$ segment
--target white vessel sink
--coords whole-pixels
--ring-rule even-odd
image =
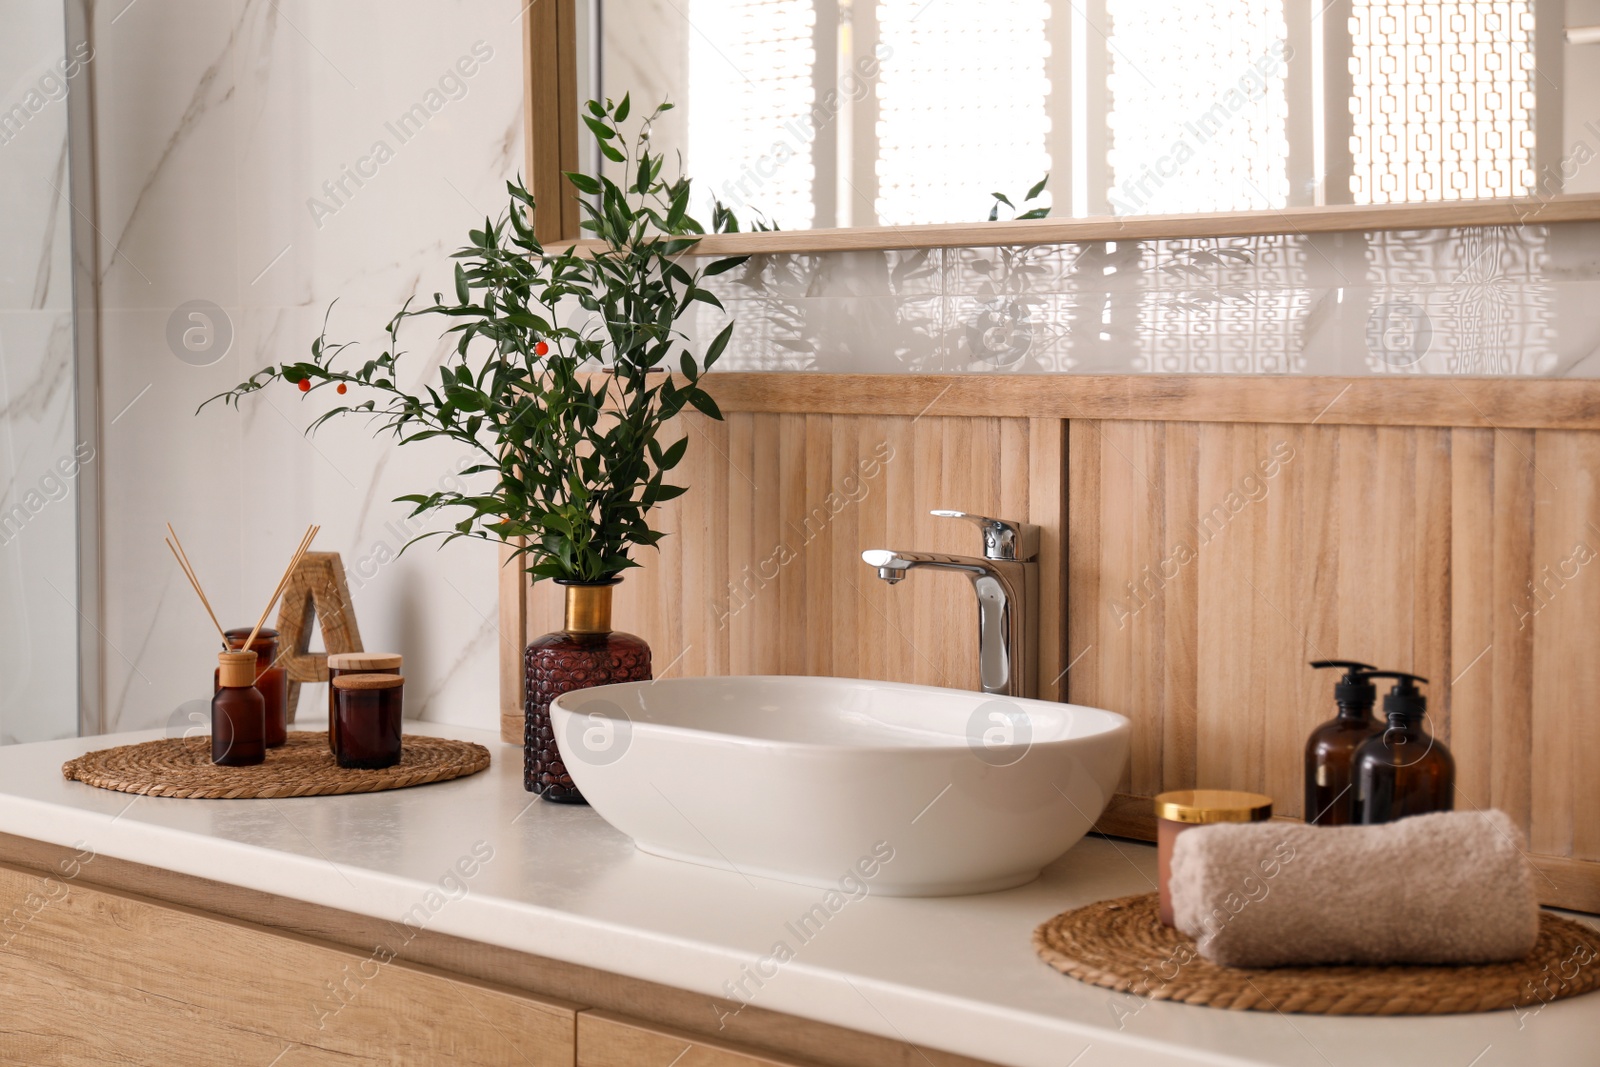
[[[551,704],[552,722],[567,770],[594,810],[646,852],[738,872],[833,889],[901,896],[933,896],[986,892],[1025,884],[1084,835],[1111,798],[1127,759],[1131,724],[1121,715],[1093,708],[939,688],[837,678],[732,677],[675,679],[607,686],[567,693]]]

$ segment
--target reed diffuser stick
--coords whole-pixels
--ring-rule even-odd
[[[195,590],[202,604],[216,627],[225,649],[229,647],[226,635],[200,584],[198,578],[181,547],[176,534],[170,523],[166,524],[172,538],[164,540],[178,562],[181,569]]]
[[[264,624],[266,618],[278,600],[320,529],[319,525],[313,525],[308,528],[290,562],[243,648],[252,649],[255,638]]]

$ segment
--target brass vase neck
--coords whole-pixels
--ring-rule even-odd
[[[565,584],[565,602],[564,631],[574,634],[604,634],[612,631],[612,598],[614,583],[599,584]]]

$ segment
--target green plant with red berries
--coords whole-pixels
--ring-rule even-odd
[[[677,325],[697,301],[722,306],[700,282],[744,262],[732,257],[697,268],[689,257],[704,228],[688,214],[690,179],[662,180],[663,158],[649,149],[650,123],[671,104],[658,106],[631,140],[619,132],[631,109],[626,95],[619,103],[590,101],[584,120],[607,159],[622,166],[626,184],[580,174],[565,175],[581,198],[584,228],[601,241],[597,249],[546,250],[534,235],[534,199],[520,183],[508,183],[508,211],[469,234],[469,244],[456,253],[454,299],[435,292],[432,305],[413,310],[409,301],[387,324],[388,347],[376,358],[357,364],[346,355],[351,343],[329,343],[325,324],[306,361],[270,366],[215,399],[230,404],[279,380],[312,394],[329,386],[369,398],[331,408],[313,422],[308,433],[337,416],[365,415],[402,444],[442,437],[469,445],[482,459],[463,474],[477,477],[482,487],[401,496],[415,515],[450,510],[456,518],[450,529],[422,535],[479,538],[512,544],[530,576],[581,582],[607,581],[636,564],[630,556],[637,546],[655,546],[663,535],[649,524],[650,509],[687,491],[665,479],[686,455],[687,437],[662,445],[664,426],[687,407],[719,420],[722,414],[699,381],[729,344],[731,322],[698,357]],[[432,316],[449,322],[442,335],[457,338],[435,381],[411,391],[402,386],[401,328],[409,319]],[[731,213],[718,209],[714,229],[736,229]]]

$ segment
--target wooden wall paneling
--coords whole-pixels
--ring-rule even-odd
[[[1298,661],[1292,665],[1294,673],[1280,682],[1293,695],[1273,722],[1286,736],[1275,736],[1270,748],[1284,755],[1269,782],[1284,793],[1282,814],[1307,816],[1303,809],[1303,740],[1317,725],[1331,717],[1331,686],[1336,680],[1325,672],[1306,669],[1307,661],[1337,656],[1341,604],[1339,599],[1341,530],[1347,523],[1362,521],[1360,517],[1346,518],[1339,493],[1329,490],[1340,481],[1339,429],[1335,427],[1278,425],[1267,449],[1280,464],[1269,483],[1269,505],[1281,516],[1273,525],[1273,537],[1287,547],[1293,591],[1289,598],[1303,632]]]
[[[1157,574],[1164,583],[1162,590],[1161,681],[1162,698],[1160,783],[1163,790],[1196,787],[1196,724],[1199,623],[1199,575],[1193,562],[1186,563],[1178,545],[1193,548],[1198,502],[1199,427],[1194,423],[1164,423],[1161,458],[1163,531],[1158,541],[1161,551]]]
[[[670,620],[669,646],[650,655],[655,678],[680,678],[705,674],[707,657],[714,656],[718,631],[713,606],[726,584],[722,566],[706,554],[715,550],[714,531],[707,520],[716,506],[726,515],[726,504],[717,504],[717,490],[726,490],[726,476],[717,466],[720,458],[706,431],[707,421],[681,419],[676,437],[687,437],[689,450],[669,479],[675,485],[706,485],[698,505],[681,497],[672,503],[673,531],[662,544],[655,563],[663,569],[658,584],[661,600],[656,608]]]
[[[404,1061],[492,1065],[514,1062],[541,1067],[565,1067],[574,1061],[576,1005],[533,997],[512,990],[396,961],[374,949],[362,953],[81,884],[50,883],[35,873],[0,865],[0,900],[19,901],[30,895],[50,901],[0,945],[0,980],[7,1032],[26,1032],[39,1042],[34,1062],[88,1067],[123,1061],[136,1049],[140,1062],[182,1065],[289,1062],[310,1064],[375,1065]]]
[[[502,739],[521,743],[524,729],[522,649],[530,632],[527,616],[529,597],[525,592],[529,586],[521,568],[521,559],[512,560],[512,547],[501,546],[498,556],[498,641],[500,731]]]
[[[1094,674],[1074,677],[1069,698],[1128,713],[1138,725],[1128,788],[1136,796],[1189,785],[1252,788],[1272,794],[1279,814],[1301,814],[1301,756],[1306,733],[1329,715],[1332,678],[1305,669],[1312,658],[1346,656],[1440,676],[1436,697],[1448,698],[1450,468],[1448,433],[1432,430],[1105,421],[1073,424],[1069,623],[1076,649],[1094,632],[1102,645]],[[1084,589],[1096,582],[1106,610],[1083,611]],[[1098,463],[1084,464],[1079,442],[1098,440]],[[1094,522],[1078,522],[1079,506],[1093,510]]]
[[[1492,745],[1495,716],[1496,616],[1510,607],[1497,599],[1495,585],[1495,430],[1459,429],[1451,431],[1452,479],[1450,540],[1452,625],[1450,662],[1453,675],[1449,689],[1450,747],[1456,762],[1458,807],[1488,806],[1493,796]]]
[[[813,416],[794,414],[777,415],[777,444],[774,474],[778,491],[778,522],[773,541],[774,551],[779,553],[776,585],[777,611],[768,615],[778,650],[770,674],[807,674],[810,647],[820,644],[821,632],[811,632],[806,616],[810,554],[804,531],[810,505],[808,487],[811,456],[807,420]]]
[[[755,496],[752,500],[750,553],[748,561],[752,586],[748,603],[739,621],[751,629],[753,642],[748,660],[734,665],[735,673],[768,674],[782,673],[781,643],[783,638],[779,615],[771,606],[780,602],[782,574],[780,549],[783,494],[781,479],[782,459],[779,449],[780,416],[758,418],[758,431],[753,438],[753,464],[751,471]]]
[[[1153,423],[1099,422],[1102,501],[1102,604],[1099,615],[1099,672],[1104,690],[1117,692],[1126,706],[1135,711],[1144,727],[1134,733],[1127,778],[1131,792],[1147,796],[1159,784],[1161,772],[1161,719],[1164,708],[1160,686],[1163,674],[1161,633],[1164,625],[1164,602],[1157,572],[1163,557],[1162,427]]]
[[[1199,428],[1200,454],[1195,566],[1199,575],[1198,614],[1203,621],[1197,645],[1196,759],[1198,787],[1265,790],[1263,670],[1283,649],[1284,622],[1260,588],[1265,577],[1256,570],[1262,513],[1259,505],[1248,504],[1238,488],[1244,473],[1257,462],[1253,426],[1206,425]]]
[[[852,570],[852,561],[859,562],[861,549],[890,546],[889,520],[894,511],[893,497],[909,457],[909,443],[902,432],[909,420],[894,418],[879,420],[848,420],[835,418],[835,424],[855,435],[857,455],[863,460],[870,456],[883,456],[883,462],[855,513],[856,545],[839,544],[845,559],[840,575],[842,586],[849,590],[858,640],[856,648],[856,675],[865,678],[886,678],[892,645],[899,639],[888,626],[887,601],[888,590],[863,564],[860,570]]]
[[[1260,710],[1254,726],[1259,732],[1260,776],[1264,792],[1275,798],[1275,814],[1298,815],[1303,807],[1303,774],[1300,757],[1308,730],[1302,728],[1306,709],[1316,707],[1306,662],[1315,656],[1316,603],[1301,585],[1304,544],[1299,527],[1301,496],[1295,493],[1297,471],[1291,462],[1269,478],[1275,451],[1291,446],[1287,436],[1301,428],[1274,425],[1236,428],[1236,436],[1247,438],[1231,490],[1241,495],[1255,527],[1251,569],[1257,590],[1250,590],[1261,611],[1256,634],[1268,629],[1277,635],[1276,643],[1252,657],[1250,703]]]
[[[1039,694],[1042,699],[1064,700],[1066,669],[1071,657],[1066,645],[1065,531],[1063,522],[1066,508],[1066,424],[1058,419],[1029,419],[1026,446],[1029,459],[1024,485],[1028,501],[1027,520],[1041,527],[1039,578],[1038,659]],[[1014,468],[1010,457],[1022,455],[1021,445],[1008,438],[1003,444],[1002,462]],[[1013,423],[1009,419],[1002,422],[1003,433],[1011,434]],[[1002,492],[1015,495],[1019,489],[1008,487]]]
[[[1382,376],[1346,378],[1287,375],[903,375],[718,372],[704,381],[725,412],[842,414],[915,417],[929,410],[941,417],[988,417],[1134,420],[1224,423],[1519,429],[1600,429],[1600,380]]]
[[[1534,433],[1523,431],[1494,432],[1492,483],[1493,515],[1493,598],[1487,609],[1492,619],[1494,639],[1490,652],[1475,670],[1487,665],[1493,674],[1491,758],[1493,779],[1491,795],[1486,802],[1481,798],[1462,796],[1458,782],[1458,797],[1473,807],[1489,806],[1506,811],[1525,830],[1531,817],[1533,654],[1534,627],[1524,625],[1514,606],[1531,603],[1529,586],[1533,578],[1532,544],[1535,507]]]
[[[975,634],[977,614],[968,582],[957,575],[923,571],[888,589],[892,601],[907,608],[899,614],[899,625],[914,663],[913,677],[920,683],[977,689],[978,674],[959,659],[942,654],[942,635],[948,632]],[[885,547],[971,554],[975,532],[967,523],[931,517],[927,511],[936,508],[967,509],[954,502],[971,496],[960,453],[946,454],[945,420],[923,416],[911,426],[911,449],[905,458],[911,472],[914,499],[904,515],[907,534]]]
[[[759,494],[755,471],[755,428],[757,416],[747,413],[726,414],[728,429],[727,472],[724,476],[728,489],[728,508],[725,518],[727,545],[725,565],[730,586],[725,628],[728,651],[727,673],[737,673],[734,665],[754,661],[756,632],[748,615],[750,599],[755,595],[754,546],[755,531],[753,526],[756,504]],[[692,487],[689,495],[694,496],[699,490]]]
[[[1578,577],[1572,580],[1574,594],[1562,617],[1568,624],[1557,638],[1563,650],[1552,669],[1570,673],[1574,681],[1570,702],[1561,705],[1574,729],[1573,744],[1565,756],[1572,794],[1568,799],[1574,818],[1572,856],[1585,860],[1600,862],[1600,772],[1600,656],[1574,653],[1573,649],[1594,648],[1600,615],[1600,549],[1600,491],[1594,482],[1600,469],[1600,433],[1573,433],[1547,436],[1569,438],[1573,446],[1571,454],[1558,461],[1572,478],[1572,491],[1582,499],[1581,509],[1576,509],[1572,546],[1564,560],[1574,557],[1580,568]],[[1570,565],[1562,573],[1570,573]]]
[[[804,416],[805,462],[801,519],[796,533],[804,559],[804,586],[800,614],[793,624],[802,628],[806,636],[805,657],[798,673],[815,675],[829,673],[834,661],[835,648],[830,625],[816,625],[819,620],[832,620],[834,605],[839,601],[832,548],[839,531],[831,526],[832,514],[829,502],[840,491],[834,474],[832,417],[824,415]]]
[[[735,469],[730,452],[732,444],[730,423],[698,419],[691,423],[698,430],[691,442],[688,461],[692,475],[686,483],[691,487],[703,486],[700,509],[694,515],[684,540],[697,542],[699,566],[694,582],[685,581],[702,608],[690,617],[700,619],[699,631],[704,637],[703,656],[696,656],[678,674],[689,677],[698,670],[709,675],[729,673],[731,622],[728,588],[732,576],[727,563],[731,559],[730,532],[731,499],[736,486],[747,486],[743,472]]]
[[[1388,656],[1399,648],[1396,615],[1383,609],[1382,597],[1392,597],[1397,590],[1393,552],[1400,539],[1397,531],[1391,530],[1387,536],[1373,537],[1384,518],[1377,495],[1380,484],[1377,426],[1356,426],[1337,429],[1338,464],[1336,490],[1339,500],[1338,586],[1339,622],[1330,656],[1378,664],[1378,655]],[[1404,485],[1393,487],[1394,497],[1404,492]],[[1363,560],[1361,566],[1351,565],[1357,559]]]
[[[1600,433],[1536,433],[1533,451],[1535,507],[1533,565],[1537,612],[1530,621],[1534,636],[1532,709],[1533,753],[1531,845],[1535,852],[1600,860],[1600,776],[1596,772],[1600,733],[1593,724],[1600,707],[1600,656],[1594,655],[1595,629],[1600,619],[1600,568],[1596,564],[1596,525],[1600,510],[1594,479],[1600,467]]]
[[[830,660],[838,676],[854,677],[861,676],[861,642],[879,629],[861,626],[859,597],[852,592],[850,582],[858,584],[868,575],[859,553],[866,546],[862,534],[863,511],[868,508],[867,498],[881,491],[880,477],[868,477],[869,471],[878,471],[874,440],[862,441],[862,433],[871,429],[852,420],[828,417],[830,492],[838,495],[830,500],[829,508],[833,513],[825,546],[830,584],[825,591],[844,599],[826,620],[825,632],[830,644]],[[868,460],[870,465],[863,469],[862,460]]]
[[[1419,665],[1418,672],[1430,678],[1429,712],[1432,725],[1447,744],[1453,736],[1451,686],[1457,671],[1453,657],[1452,543],[1453,479],[1452,432],[1446,429],[1418,429],[1415,452],[1417,476],[1413,526],[1415,568],[1413,586],[1413,662]]]
[[[1101,620],[1109,591],[1101,582],[1101,501],[1102,445],[1099,427],[1093,420],[1076,420],[1067,423],[1067,486],[1063,567],[1068,594],[1065,604],[1067,669],[1062,681],[1064,699],[1088,706],[1103,707],[1099,649]]]

